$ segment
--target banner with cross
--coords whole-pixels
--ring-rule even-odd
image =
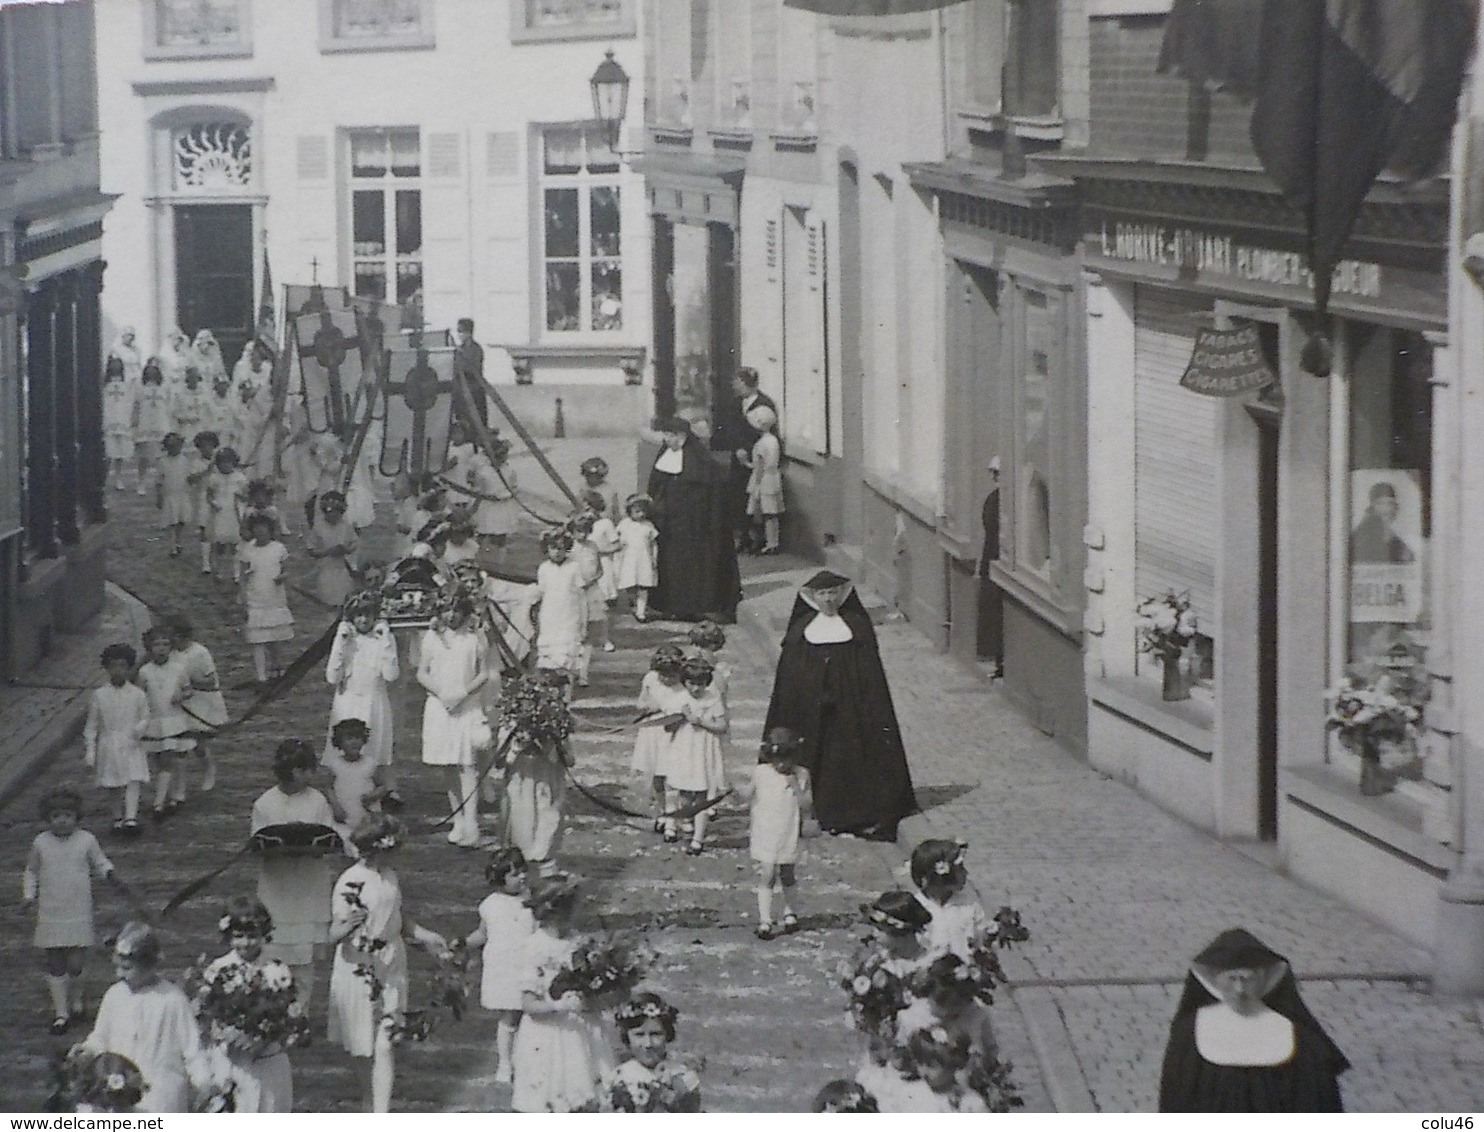
[[[452,416],[454,371],[454,350],[448,347],[428,348],[417,334],[406,345],[398,344],[391,350],[384,384],[384,423],[379,468],[383,475],[414,474],[441,470],[447,462],[448,436]]]
[[[350,300],[344,288],[314,284],[285,284],[285,309],[287,320],[291,322],[301,316],[326,310],[345,310],[350,306]]]
[[[309,430],[316,433],[330,432],[343,437],[347,423],[355,420],[353,409],[363,374],[355,314],[351,310],[325,311],[298,316],[295,326],[304,402]]]

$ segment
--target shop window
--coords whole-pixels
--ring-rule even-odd
[[[250,0],[145,0],[145,58],[182,58],[247,56],[252,54]]]
[[[636,33],[634,0],[511,0],[511,42],[537,42],[557,40],[604,39],[631,36]]]
[[[1055,351],[1056,325],[1047,293],[1027,289],[1023,293],[1024,335],[1017,381],[1017,518],[1016,561],[1021,568],[1049,581],[1053,548],[1052,529],[1053,499],[1050,432],[1051,424],[1051,360]]]
[[[1432,622],[1427,581],[1431,549],[1431,349],[1419,334],[1353,323],[1350,330],[1351,358],[1348,481],[1340,493],[1349,515],[1346,563],[1349,579],[1346,607],[1346,662],[1354,673],[1371,678],[1389,673],[1393,687],[1415,697],[1426,696],[1426,655],[1431,644]]]
[[[572,126],[547,129],[542,138],[543,263],[544,327],[550,333],[619,331],[623,328],[623,297],[619,160],[599,127]]]
[[[355,130],[348,135],[350,179],[348,200],[352,274],[356,295],[394,303],[416,305],[421,302],[423,285],[423,256],[420,134],[416,129],[396,130]]]
[[[338,51],[427,48],[435,45],[433,22],[433,0],[320,0],[320,48],[322,52]]]

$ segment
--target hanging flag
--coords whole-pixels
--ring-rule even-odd
[[[1259,36],[1264,0],[1174,0],[1165,28],[1157,68],[1159,73],[1173,72],[1194,83],[1212,86],[1249,101],[1256,92]]]
[[[258,341],[276,354],[277,330],[277,316],[270,264],[266,244],[263,253],[263,270],[256,333]]]
[[[1445,152],[1477,23],[1477,0],[1266,0],[1263,8],[1255,105],[1250,130],[1256,154],[1285,197],[1305,215],[1308,261],[1314,277],[1317,324],[1302,352],[1303,368],[1319,376],[1329,375],[1333,350],[1325,330],[1332,271],[1338,263],[1367,193],[1384,168],[1414,179],[1435,171]]]
[[[865,17],[876,17],[916,13],[941,9],[955,5],[963,0],[784,0],[784,6],[828,16]]]

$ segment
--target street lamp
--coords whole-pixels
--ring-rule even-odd
[[[605,127],[610,147],[618,152],[620,133],[625,116],[630,84],[629,76],[615,59],[613,50],[609,49],[590,80],[594,118]]]

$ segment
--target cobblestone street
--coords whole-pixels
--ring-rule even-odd
[[[1188,958],[1221,929],[1241,923],[1292,959],[1310,1005],[1355,1065],[1343,1081],[1347,1107],[1361,1111],[1469,1111],[1484,1107],[1484,1036],[1474,1004],[1437,999],[1426,992],[1429,957],[1376,925],[1177,821],[1065,753],[1025,724],[990,685],[934,650],[915,629],[891,618],[877,629],[925,813],[903,824],[903,845],[932,834],[969,839],[971,877],[990,910],[1005,902],[1020,909],[1033,938],[1006,959],[1013,986],[994,1007],[997,1030],[1030,1111],[1152,1111],[1166,1029]],[[566,867],[590,880],[587,923],[641,931],[661,956],[649,982],[681,1008],[680,1047],[703,1059],[706,1106],[714,1111],[790,1111],[805,1107],[820,1083],[851,1072],[862,1048],[845,1019],[834,969],[857,933],[859,903],[903,882],[901,849],[847,839],[811,839],[801,873],[802,932],[764,944],[756,940],[744,808],[723,805],[707,854],[695,860],[660,842],[640,823],[618,818],[569,795],[571,817],[561,856]],[[251,799],[270,784],[268,757],[279,738],[320,739],[330,692],[314,673],[291,694],[219,744],[221,784],[133,844],[109,838],[102,797],[88,785],[89,822],[142,902],[157,911],[180,885],[226,859],[245,835]],[[230,584],[200,575],[191,558],[169,559],[141,500],[112,494],[117,519],[112,577],[156,610],[191,613],[230,690],[251,677]],[[412,915],[449,935],[469,931],[483,891],[479,856],[451,848],[435,830],[441,784],[413,763],[422,702],[409,672],[398,687],[397,747],[416,834],[398,861]],[[627,768],[632,734],[622,730],[650,650],[683,627],[615,621],[616,652],[594,662],[593,685],[578,696],[577,776],[609,800],[635,802]],[[509,1090],[494,1083],[493,1024],[477,1012],[400,1055],[396,1108],[422,1111],[503,1109]],[[9,915],[0,926],[0,990],[13,1005],[4,1022],[0,1109],[36,1110],[44,1099],[47,1060],[56,1048],[25,916]],[[734,667],[731,778],[744,779],[760,731],[771,679],[771,653],[801,571],[778,568],[748,579],[743,623],[730,630],[726,657]],[[244,862],[164,923],[168,967],[176,974],[199,953],[215,954],[215,899],[253,888],[253,866]],[[77,744],[29,782],[0,815],[0,862],[12,878],[20,873],[40,793],[55,783],[85,781]],[[320,1040],[295,1056],[297,1109],[348,1111],[357,1103],[349,1059]],[[328,624],[331,614],[294,594],[301,648]],[[100,888],[100,928],[112,931],[128,914],[118,897]],[[99,954],[90,965],[92,1003],[107,983],[106,963]],[[324,970],[313,1005],[317,1038],[323,1038]],[[423,994],[429,968],[414,962],[413,998]]]

